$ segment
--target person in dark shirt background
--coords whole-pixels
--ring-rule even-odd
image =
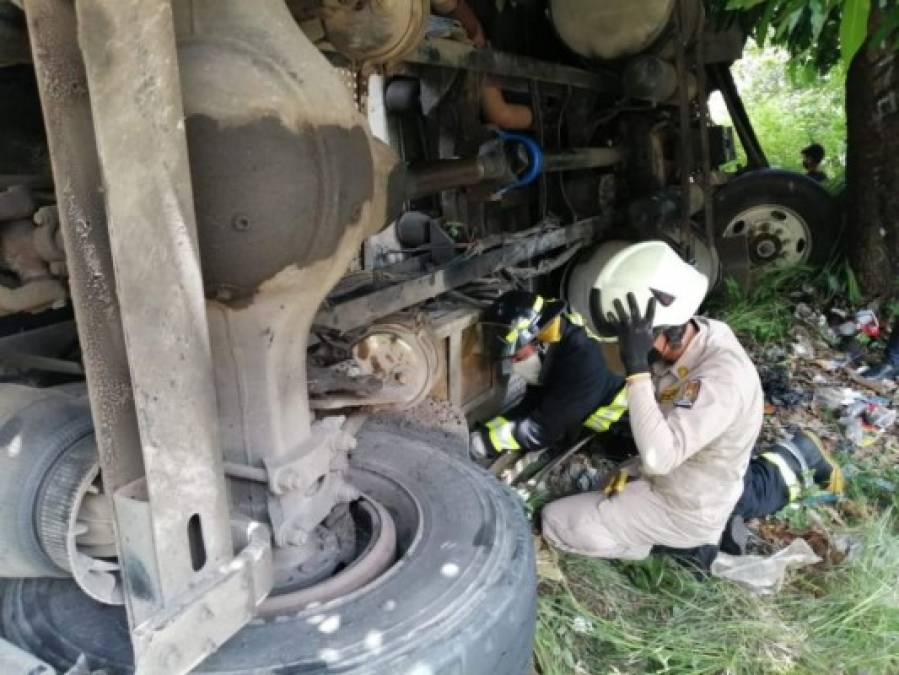
[[[828,180],[828,176],[824,172],[819,169],[825,157],[825,150],[823,146],[817,143],[808,146],[801,151],[803,162],[803,166],[806,170],[806,175],[817,182],[822,183]]]

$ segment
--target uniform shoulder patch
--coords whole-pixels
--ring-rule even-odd
[[[661,391],[658,397],[658,401],[661,403],[672,403],[678,399],[680,394],[681,389],[680,385],[673,385],[668,387],[667,387]]]
[[[684,366],[680,366],[677,370],[677,375],[679,379],[685,379],[689,373],[690,372],[688,368]]]
[[[682,391],[681,396],[675,403],[675,406],[681,408],[691,409],[698,398],[701,388],[701,380],[697,379],[692,379],[684,387]]]

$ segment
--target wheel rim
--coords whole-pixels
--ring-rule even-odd
[[[801,264],[808,261],[812,246],[811,230],[806,220],[793,210],[778,204],[761,204],[742,211],[729,222],[723,234],[725,238],[747,236],[750,261],[755,266],[783,267]]]

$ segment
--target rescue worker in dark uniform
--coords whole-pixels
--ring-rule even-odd
[[[605,363],[599,341],[585,325],[581,315],[567,310],[564,301],[551,300],[523,291],[511,291],[499,298],[488,311],[484,321],[496,332],[493,340],[504,374],[518,373],[529,385],[524,399],[513,412],[490,420],[483,429],[472,434],[470,449],[472,458],[481,462],[492,461],[505,451],[528,452],[546,448],[558,442],[570,431],[582,425],[596,432],[606,432],[626,411],[625,386],[624,378],[612,372]]]

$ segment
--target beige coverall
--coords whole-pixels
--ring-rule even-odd
[[[542,519],[544,538],[560,550],[596,557],[640,560],[648,556],[654,544],[684,549],[718,542],[727,520],[744,489],[744,475],[763,420],[763,394],[757,371],[730,328],[719,321],[695,318],[699,330],[680,359],[675,364],[655,363],[652,378],[638,379],[627,386],[631,428],[639,454],[639,479],[628,483],[621,493],[607,500],[601,493],[587,493],[558,500],[544,507]]]

